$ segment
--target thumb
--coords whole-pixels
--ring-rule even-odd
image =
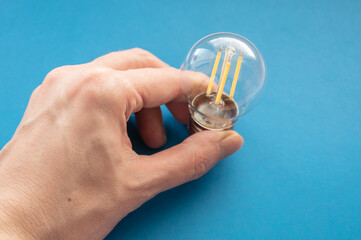
[[[152,182],[154,183],[153,187],[158,193],[192,180],[199,178],[207,172],[217,163],[222,159],[230,155],[239,149],[243,143],[243,139],[239,134],[234,131],[224,131],[220,132],[204,131],[192,135],[180,144],[168,149],[148,157],[146,169],[147,169],[149,175],[154,177]]]

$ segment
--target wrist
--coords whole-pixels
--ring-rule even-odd
[[[29,228],[33,223],[27,226],[26,223],[32,222],[31,217],[23,212],[22,207],[15,204],[11,203],[11,199],[15,197],[13,194],[9,200],[7,192],[2,192],[0,196],[0,239],[27,239],[31,240],[34,239],[38,239],[35,231],[31,232]]]
[[[44,221],[44,215],[42,209],[38,207],[41,205],[37,202],[36,194],[32,194],[26,186],[33,183],[26,180],[26,178],[22,173],[23,166],[21,166],[14,164],[19,156],[16,151],[12,151],[14,142],[10,141],[0,152],[0,239],[44,239],[47,235],[46,230],[49,224]],[[21,179],[21,181],[16,181],[17,179]]]

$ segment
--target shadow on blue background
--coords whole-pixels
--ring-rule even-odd
[[[4,145],[11,137],[21,118],[32,90],[41,83],[47,72],[61,65],[87,62],[110,51],[139,47],[149,50],[172,66],[179,67],[190,47],[200,38],[214,32],[227,31],[240,34],[251,40],[262,53],[266,61],[268,84],[263,98],[258,107],[239,121],[235,129],[244,136],[245,143],[242,149],[220,163],[203,178],[161,194],[122,220],[107,239],[361,239],[361,69],[360,65],[361,47],[361,1],[338,1],[197,1],[37,1],[13,1],[1,1],[0,16],[0,82],[0,146]],[[167,111],[163,109],[169,141],[166,147],[179,143],[187,136],[187,130],[173,119]],[[135,150],[143,154],[154,153],[145,147],[135,130],[133,121],[128,130],[132,136]]]

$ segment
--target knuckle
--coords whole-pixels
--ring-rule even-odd
[[[206,153],[201,151],[197,151],[194,155],[194,179],[196,179],[204,175],[208,170],[209,164],[208,157]]]
[[[138,92],[138,89],[142,86],[140,86],[134,81],[132,81],[130,76],[125,75],[118,81],[120,81],[119,85],[122,88],[118,90],[123,94],[121,94],[123,101],[126,112],[125,112],[127,119],[129,118],[132,113],[140,111],[144,104],[142,95]]]
[[[147,56],[152,55],[150,52],[141,48],[137,48],[139,47],[131,49],[131,51],[141,56]]]
[[[40,85],[36,87],[31,94],[31,97],[29,98],[33,98],[37,95],[40,88]]]
[[[78,95],[84,105],[92,107],[96,106],[104,108],[113,109],[117,112],[121,111],[123,108],[118,104],[121,102],[125,104],[128,101],[120,101],[133,98],[129,95],[125,89],[129,84],[122,78],[115,77],[112,72],[108,68],[104,68],[100,67],[89,70],[85,72],[82,79],[78,85],[72,91],[73,96]],[[120,97],[119,91],[123,93]]]
[[[90,105],[92,106],[102,100],[108,94],[104,93],[105,89],[105,83],[108,76],[107,69],[98,67],[100,68],[83,69],[77,77],[81,80],[75,81],[72,85],[72,87],[68,88],[67,95],[69,99],[76,97],[80,97],[82,101],[85,105]]]
[[[150,63],[155,66],[159,66],[161,65],[161,61],[154,55],[150,52],[146,50],[139,48],[135,48],[131,50],[141,59],[149,63]]]
[[[96,68],[86,69],[84,70],[82,74],[83,84],[92,84],[94,83],[103,82],[103,80],[108,74],[108,69],[103,67],[94,67]]]
[[[51,82],[49,83],[56,81],[60,78],[62,77],[72,69],[72,66],[68,65],[63,66],[59,67],[58,67],[50,71],[46,76],[44,81],[48,83]]]

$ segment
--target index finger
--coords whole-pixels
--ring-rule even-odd
[[[115,70],[123,70],[143,68],[152,68],[169,67],[169,65],[162,61],[151,53],[145,50],[138,48],[135,48],[116,52],[112,52],[105,55],[97,58],[90,63],[98,66],[102,66],[111,68]]]
[[[185,102],[184,93],[191,86],[201,86],[199,84],[194,85],[195,82],[200,83],[207,82],[208,78],[206,75],[200,73],[188,71],[183,71],[173,68],[158,68],[154,69],[150,68],[145,69],[131,70],[122,73],[129,79],[130,86],[132,86],[142,101],[133,101],[136,103],[133,107],[132,112],[135,112],[143,108],[153,108],[173,101],[178,102]]]

